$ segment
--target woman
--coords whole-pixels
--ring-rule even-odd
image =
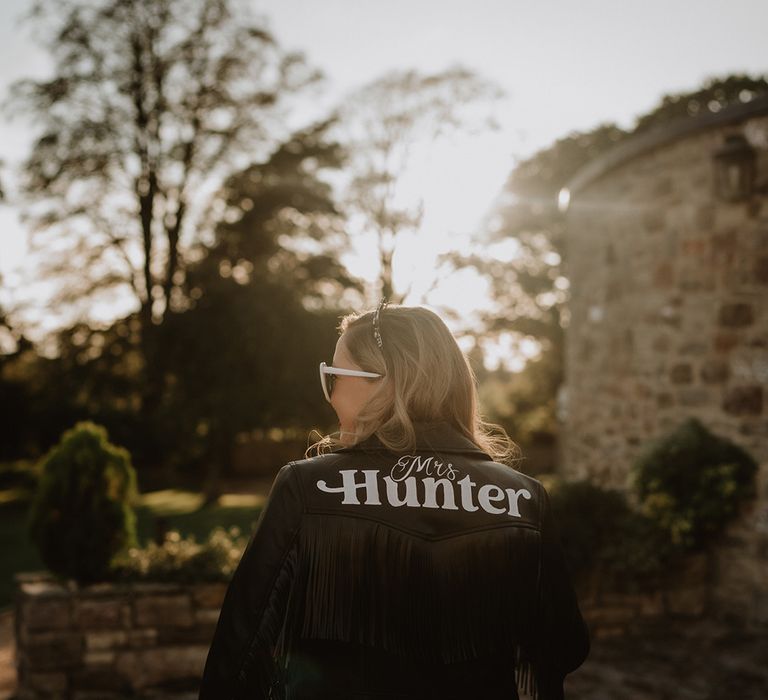
[[[339,437],[327,436],[309,449],[304,458],[283,466],[227,591],[203,673],[199,700],[242,698],[333,699],[394,698],[519,698],[518,686],[536,700],[563,699],[563,678],[586,660],[591,644],[563,555],[547,492],[540,482],[510,467],[518,447],[503,433],[494,435],[478,414],[475,375],[444,321],[423,307],[388,306],[383,300],[375,311],[343,317],[331,366],[320,364],[321,386],[339,419]]]

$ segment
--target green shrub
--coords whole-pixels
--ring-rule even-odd
[[[183,539],[175,529],[167,532],[162,546],[151,541],[145,548],[133,547],[116,557],[112,563],[112,579],[116,581],[163,581],[184,582],[207,581],[226,581],[230,579],[244,551],[248,538],[240,535],[240,529],[235,525],[226,530],[222,527],[215,527],[204,543],[198,543],[193,535]]]
[[[79,583],[89,583],[107,579],[111,559],[122,550],[136,544],[136,518],[133,508],[137,498],[136,475],[127,450],[109,443],[105,428],[85,420],[64,433],[60,442],[41,459],[39,486],[32,499],[27,525],[30,537],[38,549],[43,563],[56,575],[75,579]]]
[[[755,460],[738,445],[714,435],[695,418],[689,418],[673,431],[649,444],[637,458],[631,469],[632,485],[639,498],[642,512],[657,523],[665,531],[672,546],[683,552],[699,551],[705,548],[711,538],[721,532],[729,519],[736,515],[742,502],[756,494],[754,479],[758,466]]]
[[[617,589],[637,590],[660,573],[671,552],[664,545],[664,534],[653,521],[634,511],[623,493],[617,490],[605,489],[592,483],[588,479],[569,482],[550,477],[542,480],[551,496],[552,510],[557,524],[568,566],[575,580],[581,582],[598,572],[601,586]]]

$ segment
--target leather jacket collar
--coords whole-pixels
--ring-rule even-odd
[[[441,452],[451,452],[469,454],[482,459],[491,460],[493,458],[446,420],[428,422],[424,421],[413,421],[416,433],[416,450],[431,450]],[[389,450],[374,433],[367,438],[353,445],[347,446],[334,450],[334,453],[381,451]]]

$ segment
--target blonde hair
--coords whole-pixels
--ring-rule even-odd
[[[479,413],[476,377],[467,358],[444,322],[437,314],[427,308],[389,305],[380,312],[379,325],[383,348],[378,346],[373,329],[374,311],[346,314],[336,328],[343,335],[347,353],[361,369],[382,374],[382,379],[365,379],[379,384],[356,418],[355,444],[375,434],[386,447],[397,453],[412,451],[415,447],[414,422],[446,421],[498,462],[512,465],[522,459],[520,447],[511,440],[502,427],[484,420]],[[338,432],[324,436],[306,449],[305,457],[334,450],[345,445],[337,437]]]

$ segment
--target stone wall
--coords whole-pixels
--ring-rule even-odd
[[[100,584],[79,588],[71,584],[63,586],[46,573],[16,575],[15,627],[18,680],[17,700],[64,698],[68,700],[111,700],[124,697],[195,700],[206,657],[226,589],[227,583],[204,583],[183,585],[158,583]],[[672,625],[676,621],[710,619],[714,611],[711,595],[712,552],[687,557],[659,589],[638,593],[621,593],[602,590],[599,573],[577,590],[580,606],[593,641],[635,635],[653,620]]]
[[[74,700],[107,700],[111,698],[140,697],[152,689],[196,693],[227,585],[223,583],[203,583],[188,585],[153,583],[98,584],[78,588],[74,583],[62,584],[45,574],[17,574],[15,608],[16,661],[18,680],[18,699],[63,698]]]
[[[714,432],[744,447],[761,464],[757,482],[758,496],[729,528],[716,550],[713,600],[741,619],[768,622],[768,295],[768,192],[758,192],[748,201],[729,203],[715,198],[712,156],[728,132],[741,131],[758,151],[757,169],[763,183],[768,173],[768,117],[759,116],[740,123],[697,131],[638,154],[597,177],[572,195],[567,220],[565,268],[571,287],[565,357],[566,385],[562,454],[563,472],[568,478],[590,478],[607,487],[628,489],[629,468],[642,445],[695,415]]]
[[[636,593],[626,593],[602,589],[599,572],[595,572],[591,581],[580,585],[577,591],[580,607],[593,639],[598,639],[635,634],[642,630],[649,621],[661,621],[688,620],[717,619],[722,617],[713,596],[713,567],[715,558],[713,552],[705,552],[690,555],[679,561],[657,586]],[[768,628],[758,627],[764,633]]]

